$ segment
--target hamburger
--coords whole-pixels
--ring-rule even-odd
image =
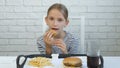
[[[54,38],[57,34],[57,32],[56,31],[51,29],[51,30],[49,31],[53,33],[52,37]]]
[[[64,68],[81,68],[82,66],[82,60],[80,58],[74,57],[66,57],[68,58],[64,58],[63,62]]]

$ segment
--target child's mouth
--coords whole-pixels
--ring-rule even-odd
[[[58,28],[52,28],[52,30],[58,30]]]

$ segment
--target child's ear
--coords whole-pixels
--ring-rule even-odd
[[[46,16],[45,18],[45,22],[48,26],[48,21]]]
[[[66,27],[69,23],[69,20],[66,21]]]

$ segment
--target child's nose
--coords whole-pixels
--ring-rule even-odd
[[[58,25],[56,24],[58,23],[55,19],[54,24],[54,25]]]

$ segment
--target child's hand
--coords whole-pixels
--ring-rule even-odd
[[[67,50],[66,45],[62,39],[56,39],[54,43],[57,47],[58,45],[58,49],[59,47],[65,55],[66,54],[68,53]]]
[[[54,36],[56,35],[54,30],[50,30],[46,32],[44,36],[44,41],[47,45],[51,46],[53,44],[54,40]]]

